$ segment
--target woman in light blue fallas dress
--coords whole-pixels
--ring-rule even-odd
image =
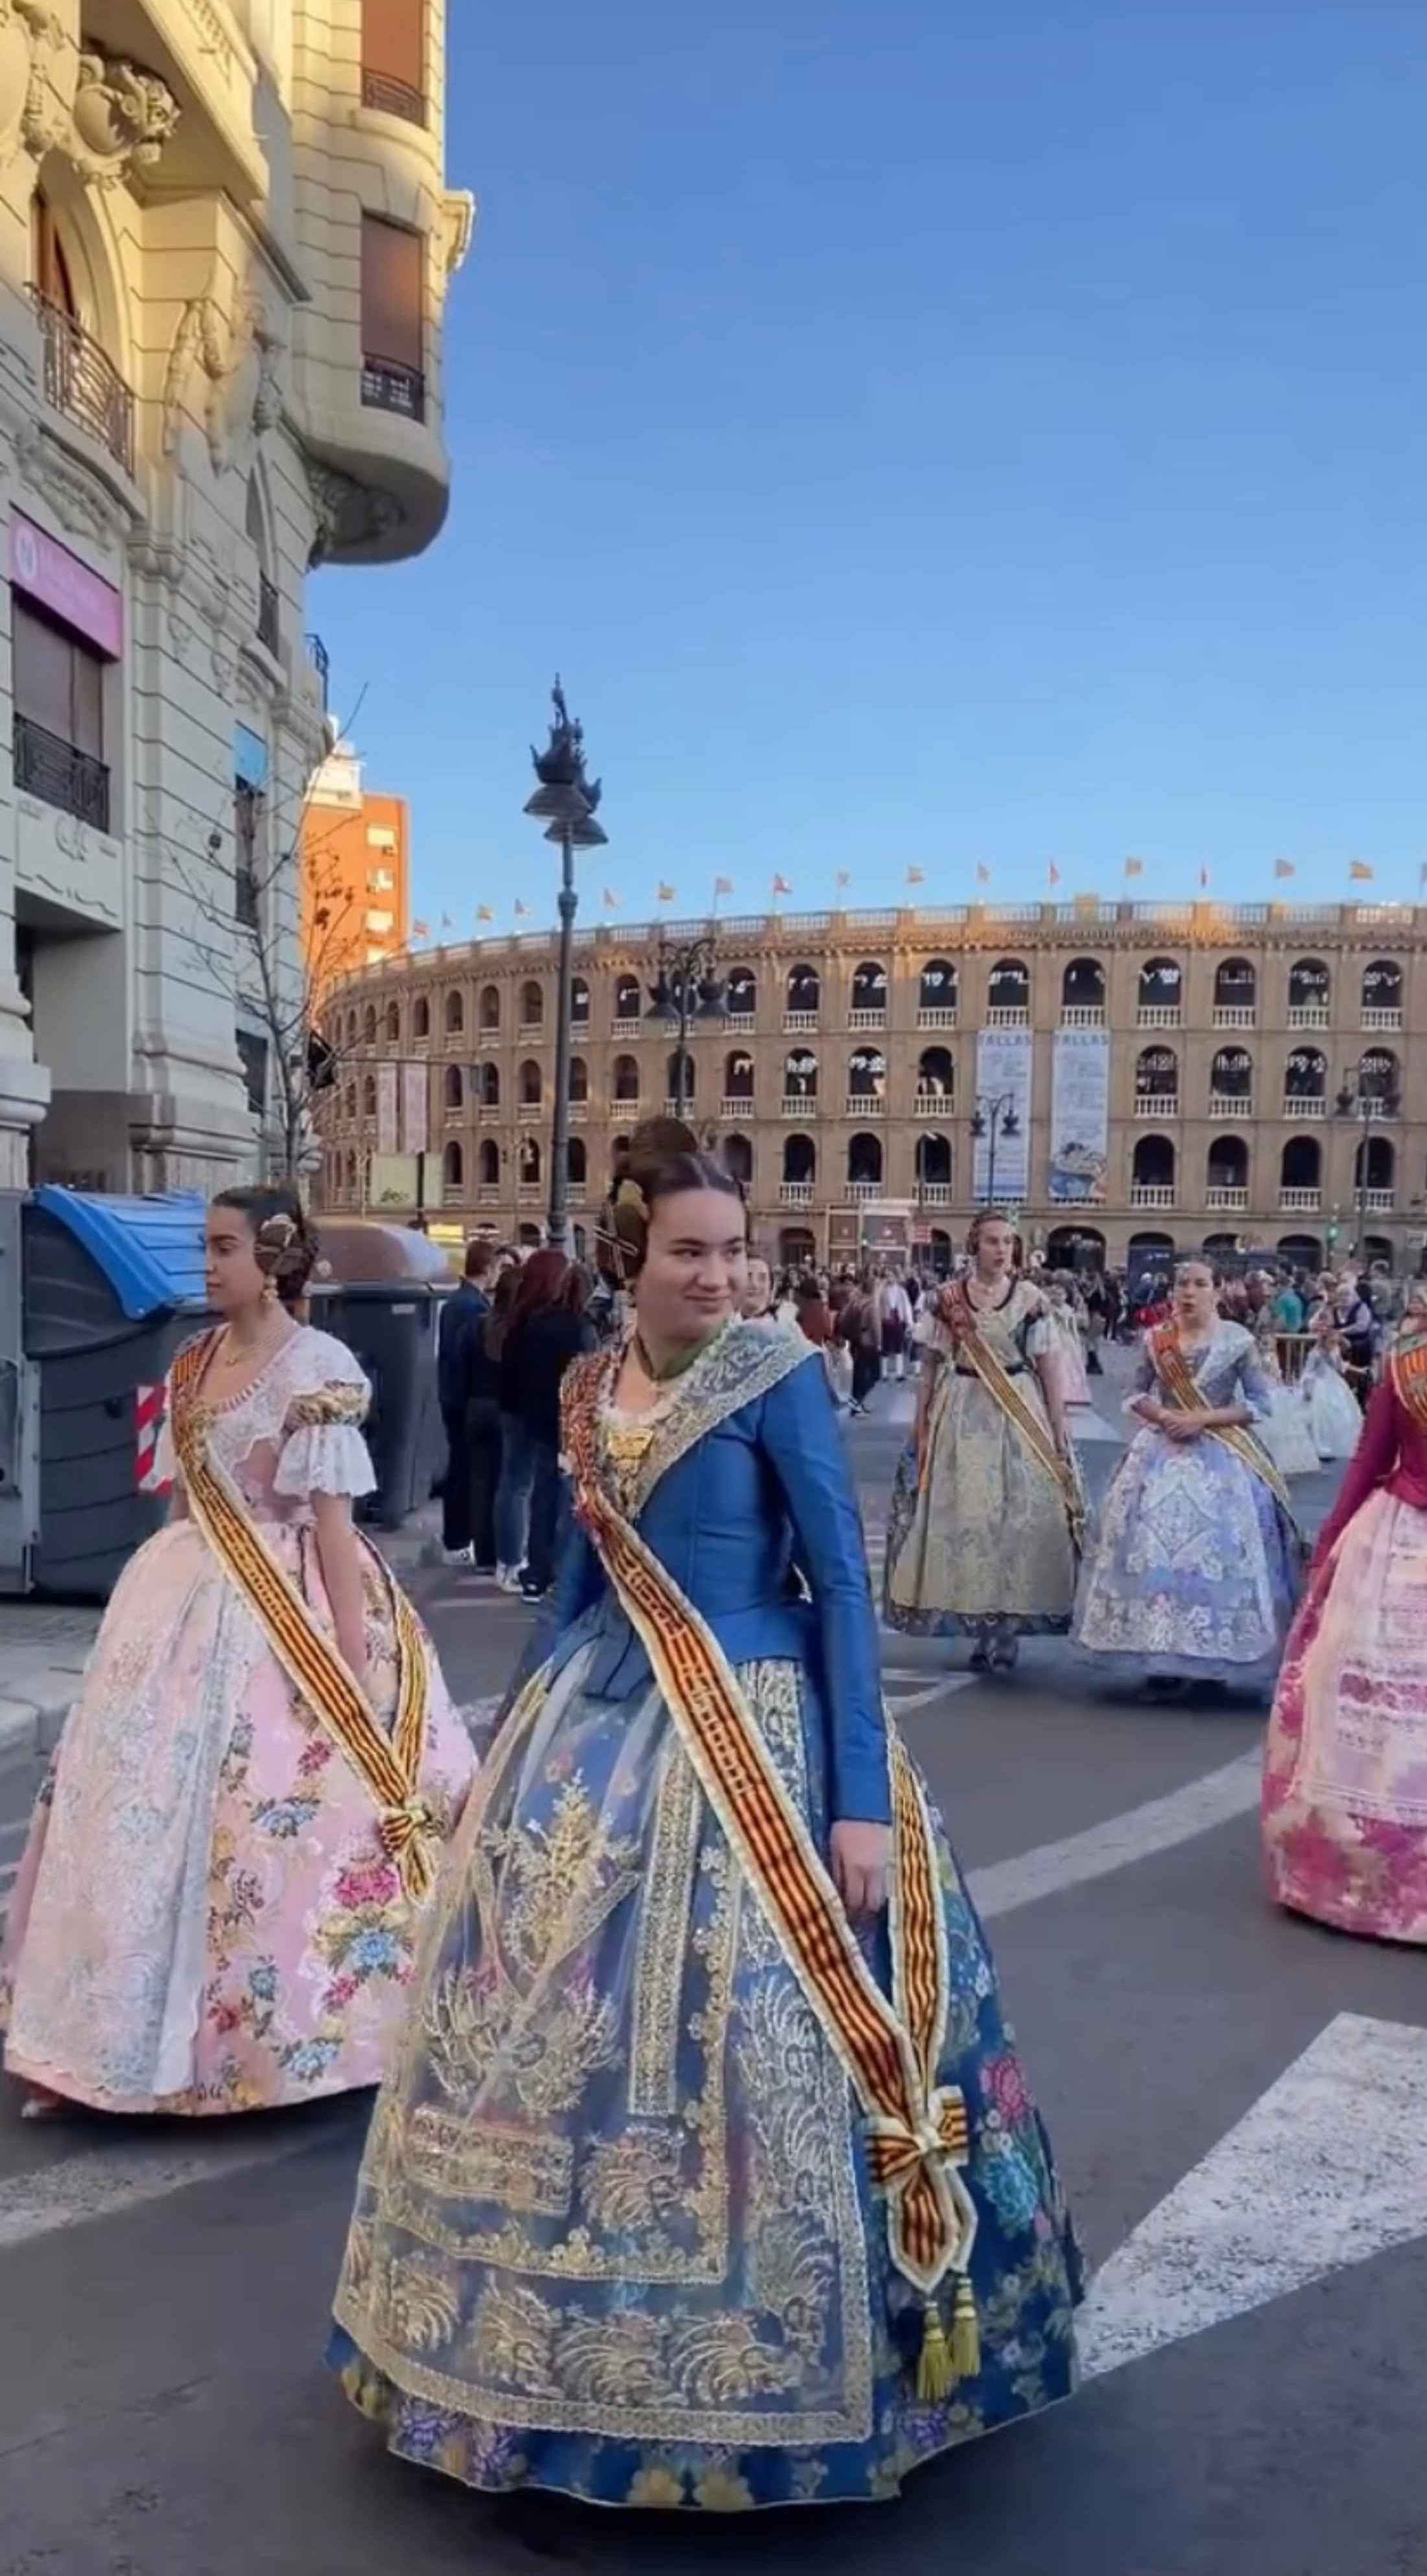
[[[438,1892],[404,2031],[373,2122],[337,2297],[333,2364],[396,2453],[485,2490],[538,2487],[613,2506],[716,2510],[890,2496],[917,2464],[1070,2393],[1079,2263],[1046,2138],[1005,2021],[982,1933],[924,1786],[885,1721],[862,1532],[819,1352],[801,1337],[741,1321],[746,1215],[730,1178],[681,1131],[636,1138],[609,1221],[635,1283],[632,1337],[568,1373],[562,1430],[579,1526],[561,1573],[548,1648],[503,1722]]]
[[[1272,1395],[1251,1333],[1217,1313],[1215,1273],[1206,1261],[1182,1262],[1175,1276],[1172,1319],[1147,1333],[1135,1388],[1126,1408],[1141,1424],[1105,1496],[1096,1545],[1083,1566],[1072,1634],[1100,1672],[1167,1695],[1192,1681],[1206,1681],[1262,1694],[1272,1688],[1301,1584],[1302,1546],[1282,1477],[1255,1433],[1271,1411]]]

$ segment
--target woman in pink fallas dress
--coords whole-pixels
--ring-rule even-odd
[[[1427,1333],[1415,1316],[1406,1325],[1371,1401],[1357,1449],[1317,1544],[1307,1592],[1288,1640],[1267,1739],[1263,1796],[1263,1839],[1270,1888],[1280,1904],[1343,1930],[1406,1943],[1427,1944]]]
[[[380,2081],[406,1993],[419,1914],[475,1765],[428,1639],[380,1559],[352,1525],[351,1502],[374,1485],[361,1427],[370,1391],[350,1350],[294,1316],[317,1246],[286,1192],[234,1190],[215,1199],[207,1219],[208,1297],[227,1322],[180,1351],[169,1380],[174,1516],[132,1559],[117,1584],[35,1817],[14,1892],[0,1974],[7,2071],[26,2085],[31,2115],[74,2102],[113,2112],[223,2113],[292,2104]]]

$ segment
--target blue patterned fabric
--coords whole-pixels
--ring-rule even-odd
[[[922,2303],[891,2266],[849,2081],[696,1782],[674,1719],[652,1679],[615,1697],[603,1686],[609,1639],[586,1603],[582,1639],[551,1658],[504,1728],[437,1895],[406,2035],[374,2118],[337,2299],[332,2364],[396,2452],[484,2489],[535,2485],[605,2504],[707,2510],[891,2496],[918,2462],[1069,2394],[1081,2267],[1049,2147],[1003,2014],[983,1934],[938,1824],[951,2005],[938,2081],[962,2086],[969,2112],[980,2367],[935,2405],[916,2401]],[[757,1513],[740,1533],[748,1562],[781,1565],[795,1528],[800,1550],[842,1542],[841,1590],[812,1570],[821,1626],[815,1650],[786,1652],[790,1630],[735,1667],[744,1700],[799,1814],[824,1857],[839,1796],[830,1630],[864,1604],[852,1672],[877,1656],[852,1494],[819,1383],[813,1452],[777,1426],[786,1376],[744,1408],[713,1373],[691,1389],[641,1498],[646,1540],[677,1478],[693,1527],[679,1529],[678,1577],[699,1600],[701,1518],[720,1491],[728,1441]],[[731,1584],[723,1524],[708,1520],[709,1562]],[[857,1710],[858,1728],[886,1743],[879,1696]],[[885,1989],[890,1969],[881,1926],[867,1954]]]
[[[1303,1553],[1297,1529],[1264,1481],[1223,1443],[1209,1436],[1178,1442],[1151,1424],[1138,1430],[1115,1474],[1101,1512],[1097,1543],[1082,1571],[1072,1636],[1100,1672],[1131,1682],[1163,1678],[1219,1681],[1250,1691],[1271,1690],[1299,1593]],[[1205,1407],[1243,1403],[1259,1423],[1271,1411],[1272,1395],[1251,1335],[1240,1326],[1220,1321],[1205,1347],[1189,1361]],[[1156,1376],[1146,1351],[1136,1377],[1136,1392],[1149,1392]]]

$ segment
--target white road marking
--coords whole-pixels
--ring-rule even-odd
[[[1427,2234],[1427,2029],[1340,2014],[1131,2234],[1096,2276],[1078,2328],[1083,2375],[1093,2378],[1284,2296],[1318,2279]]]
[[[225,2133],[209,2129],[200,2147],[176,2149],[167,2139],[121,2137],[97,2150],[80,2152],[0,2182],[0,2250],[85,2221],[116,2215],[138,2205],[223,2176],[309,2152],[318,2141],[312,2132],[289,2129],[261,2140],[239,2130]]]
[[[1251,1811],[1258,1803],[1262,1755],[1254,1748],[1228,1764],[1161,1797],[1063,1839],[968,1873],[968,1884],[979,1911],[986,1917],[998,1916],[1134,1864]]]
[[[911,1691],[894,1691],[889,1694],[889,1705],[895,1715],[915,1710],[947,1695],[971,1687],[978,1677],[968,1672],[954,1672],[945,1674],[927,1686]],[[924,1680],[924,1675],[917,1675],[917,1679]]]

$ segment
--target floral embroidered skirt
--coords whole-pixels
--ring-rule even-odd
[[[1345,1529],[1328,1563],[1317,1570],[1287,1646],[1266,1746],[1262,1817],[1269,1886],[1280,1904],[1351,1932],[1409,1943],[1427,1943],[1427,1514],[1382,1489],[1370,1496]]]
[[[1160,1677],[1219,1681],[1267,1693],[1275,1678],[1301,1583],[1301,1547],[1296,1530],[1260,1476],[1210,1436],[1180,1444],[1149,1425],[1137,1433],[1112,1480],[1101,1511],[1098,1539],[1082,1570],[1072,1637],[1102,1673],[1135,1682]]]
[[[718,2509],[890,2495],[918,2462],[1070,2393],[1079,2262],[1047,2141],[1003,2019],[990,1960],[949,1850],[940,1845],[953,2000],[940,2081],[962,2084],[970,2112],[980,2370],[939,2404],[917,2404],[913,2380],[922,2305],[889,2266],[885,2219],[870,2190],[852,2093],[703,1797],[658,1689],[618,1704],[582,1694],[589,1654],[576,1654],[545,1691],[537,1684],[507,1721],[453,1848],[423,1951],[404,2037],[374,2117],[336,2302],[331,2361],[395,2452],[486,2490],[536,2486],[607,2504]],[[805,1671],[784,1660],[742,1666],[741,1683],[787,1787],[826,1849],[822,1714]]]
[[[976,1377],[948,1369],[933,1404],[924,1478],[919,1482],[915,1448],[905,1450],[896,1470],[888,1523],[882,1609],[886,1625],[914,1635],[975,1634],[993,1625],[1005,1633],[1057,1633],[1070,1627],[1077,1566],[1062,1496],[1023,1438]],[[1015,1379],[1023,1399],[1050,1429],[1036,1378],[1029,1370]]]
[[[0,1967],[0,2015],[9,2073],[101,2110],[212,2114],[293,2104],[381,2080],[410,1973],[415,1927],[394,1866],[381,1849],[371,1796],[298,1702],[249,1611],[191,1522],[179,1519],[156,1534],[131,1560],[117,1585],[37,1809],[16,1883]],[[430,1710],[424,1785],[438,1814],[455,1821],[475,1759],[429,1646]],[[384,1585],[367,1583],[368,1660],[377,1710],[390,1722],[396,1698],[394,1643]],[[289,1525],[265,1524],[264,1534],[330,1628],[311,1541]]]

